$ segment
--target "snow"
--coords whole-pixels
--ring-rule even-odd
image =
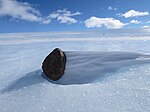
[[[70,52],[66,52],[67,58],[68,56],[67,60],[66,71],[64,77],[63,77],[58,81],[55,82],[58,84],[83,84],[92,83],[98,81],[98,82],[102,80],[103,79],[103,75],[117,71],[117,70],[126,66],[130,66],[138,64],[147,63],[149,63],[150,61],[150,55],[147,55],[145,59],[145,55],[137,54],[139,53],[123,52],[110,52],[112,51],[106,52],[101,52],[97,51],[97,52],[90,51],[88,52],[84,51],[80,52],[74,51]],[[114,65],[116,66],[113,66]]]
[[[99,34],[91,32],[59,32],[51,33],[48,32],[44,33],[27,33],[5,34],[0,34],[0,52],[1,50],[0,61],[0,112],[75,112],[142,112],[146,112],[150,111],[150,40],[146,32],[146,36],[132,37],[126,35],[122,37],[117,36],[97,37]],[[67,58],[66,70],[64,76],[56,82],[48,80],[42,72],[41,67],[42,62],[47,55],[56,47],[58,47],[65,51]],[[90,36],[86,38],[87,35]]]

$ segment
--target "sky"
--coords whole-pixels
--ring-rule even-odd
[[[27,32],[36,32],[59,31],[74,31],[91,30],[112,29],[135,28],[150,28],[150,10],[149,3],[150,5],[150,0],[0,0],[0,33],[4,33]]]

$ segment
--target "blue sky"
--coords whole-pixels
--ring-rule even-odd
[[[89,30],[110,29],[133,28],[149,28],[150,24],[150,10],[149,3],[150,5],[150,0],[0,0],[0,32],[32,32],[55,31],[72,31]]]

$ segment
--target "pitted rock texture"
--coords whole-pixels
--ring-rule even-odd
[[[53,50],[44,60],[42,66],[43,71],[48,78],[55,81],[60,79],[63,75],[65,70],[66,62],[66,56],[65,54],[61,49],[57,48]]]

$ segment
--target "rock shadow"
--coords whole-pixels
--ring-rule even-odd
[[[38,70],[31,72],[18,79],[2,90],[2,93],[13,91],[22,89],[23,88],[24,88],[37,84],[41,83],[45,81],[45,79],[43,79],[41,75],[43,74],[42,70],[38,69]]]

